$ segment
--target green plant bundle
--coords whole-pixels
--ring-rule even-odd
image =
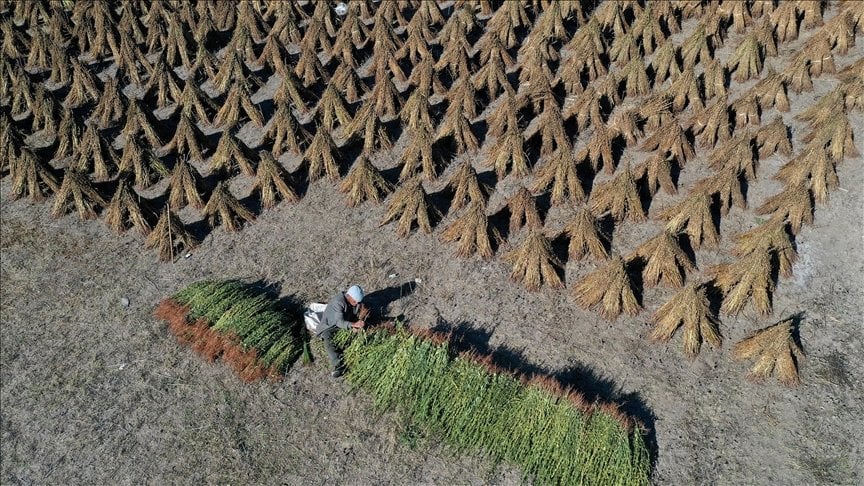
[[[482,450],[495,461],[502,461],[519,466],[525,475],[542,484],[610,484],[615,485],[648,484],[650,463],[642,429],[623,422],[619,416],[599,408],[583,406],[578,398],[550,388],[535,380],[527,381],[484,365],[471,355],[453,356],[446,343],[438,344],[400,328],[393,332],[382,330],[361,333],[339,332],[335,341],[343,346],[348,379],[353,386],[371,393],[378,410],[395,409],[415,425],[444,439],[450,446],[459,451]]]
[[[187,320],[204,319],[214,331],[237,338],[244,351],[255,350],[257,354],[257,361],[264,367],[280,373],[286,372],[302,353],[303,349],[302,325],[299,319],[282,309],[275,300],[256,291],[251,286],[236,280],[215,281],[209,280],[194,283],[175,294],[173,300],[189,309]]]

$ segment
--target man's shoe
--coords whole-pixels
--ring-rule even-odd
[[[338,378],[344,375],[344,368],[340,367],[335,369],[331,372],[331,377],[336,378]]]

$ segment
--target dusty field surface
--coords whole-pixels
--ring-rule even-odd
[[[838,168],[840,187],[795,239],[799,256],[792,278],[779,279],[772,317],[760,317],[749,307],[737,317],[722,317],[723,348],[705,346],[695,361],[684,358],[679,335],[665,345],[647,341],[649,315],[674,293],[667,289],[646,289],[642,314],[609,322],[577,305],[569,290],[530,292],[508,281],[509,267],[497,260],[459,259],[435,234],[397,238],[392,227],[378,228],[385,207],[366,203],[352,210],[330,181],[311,183],[301,201],[260,212],[257,220],[236,234],[219,228],[207,233],[202,245],[174,263],[159,263],[133,232],[117,237],[100,221],[82,222],[74,215],[52,220],[49,204],[9,200],[10,180],[0,181],[0,425],[0,482],[6,484],[150,483],[419,484],[519,484],[521,473],[478,456],[457,454],[388,415],[373,414],[367,397],[330,378],[323,352],[315,364],[295,367],[281,383],[244,384],[227,367],[203,362],[191,350],[180,347],[151,313],[157,302],[190,283],[205,278],[239,278],[262,282],[305,300],[322,300],[353,282],[363,284],[388,317],[402,316],[409,325],[453,329],[465,345],[494,353],[500,363],[519,370],[549,372],[596,400],[613,401],[647,427],[654,461],[653,482],[660,484],[860,484],[864,479],[864,389],[858,376],[864,367],[864,174],[861,157],[848,157]],[[757,385],[744,380],[748,364],[732,362],[730,347],[750,332],[796,315],[806,359],[800,365],[802,384],[791,391],[772,380]],[[728,259],[731,236],[763,220],[751,211],[782,187],[771,177],[787,159],[776,154],[760,164],[757,182],[748,186],[748,210],[733,208],[721,222],[722,248],[696,252],[700,269]],[[781,114],[792,130],[795,153],[803,146],[804,126],[791,117],[832,89],[836,80],[827,74],[815,80],[815,91],[790,95],[792,113]],[[615,228],[613,247],[625,254],[663,226],[653,219],[642,224],[625,223]],[[683,193],[708,170],[697,150],[697,158],[682,170],[678,186]],[[594,263],[570,262],[565,273],[567,285],[594,269]],[[379,154],[373,162],[382,169],[392,168],[405,137],[391,151]],[[864,56],[860,44],[836,59],[839,70]],[[864,149],[864,115],[850,114],[859,150]],[[650,206],[650,217],[679,198],[660,194]],[[782,60],[808,39],[805,32],[799,41],[780,45]],[[244,197],[250,189],[240,177],[231,188]],[[489,205],[494,207],[509,187],[504,180]],[[741,38],[732,33],[722,51],[730,51]],[[763,124],[778,114],[773,109],[762,113]],[[752,83],[732,87],[729,100]],[[556,225],[554,209],[547,226]]]

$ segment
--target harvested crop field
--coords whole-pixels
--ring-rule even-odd
[[[493,365],[523,375],[549,375],[597,405],[612,406],[643,430],[651,458],[650,481],[657,484],[861,484],[864,396],[857,371],[864,368],[864,175],[860,153],[864,122],[864,11],[858,2],[426,2],[331,2],[131,2],[125,4],[0,1],[0,202],[0,482],[5,484],[122,482],[344,484],[514,484],[536,480],[511,461],[496,464],[480,452],[455,450],[439,436],[390,411],[378,412],[368,392],[331,378],[324,350],[313,342],[314,363],[291,366],[281,380],[244,381],[222,361],[208,362],[176,341],[165,322],[153,316],[157,304],[196,281],[239,278],[292,301],[325,301],[338,289],[359,282],[384,321],[398,319],[415,332],[450,336],[450,348],[489,356]]]

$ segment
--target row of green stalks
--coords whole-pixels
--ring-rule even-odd
[[[300,313],[280,306],[278,301],[249,285],[235,280],[221,281],[204,281],[192,284],[160,304],[154,314],[167,321],[172,332],[182,343],[188,344],[208,360],[220,358],[233,367],[244,380],[253,381],[266,376],[277,378],[285,374],[303,353],[308,357],[308,339],[302,326],[302,317]]]
[[[647,485],[650,469],[650,457],[646,447],[644,429],[617,412],[613,406],[588,405],[579,393],[566,389],[552,379],[520,377],[496,368],[488,359],[471,354],[453,354],[447,343],[447,337],[428,332],[412,333],[401,327],[360,333],[341,332],[336,341],[343,346],[348,380],[354,386],[371,394],[378,410],[395,409],[406,419],[426,432],[435,434],[458,451],[484,451],[493,461],[514,464],[538,484]]]
[[[342,331],[336,335],[336,344],[343,348],[348,382],[370,394],[378,411],[395,410],[409,423],[444,440],[458,452],[481,452],[497,462],[516,465],[537,484],[647,485],[651,463],[644,439],[646,431],[609,405],[587,404],[580,394],[547,377],[523,377],[494,367],[489,358],[467,353],[455,354],[448,345],[448,336],[427,331],[411,332],[402,327],[385,326],[362,332]],[[171,332],[209,359],[221,358],[235,367],[242,378],[250,381],[264,376],[281,377],[308,348],[308,339],[299,313],[279,306],[277,301],[238,281],[205,281],[191,285],[160,304],[155,315],[168,321]]]

